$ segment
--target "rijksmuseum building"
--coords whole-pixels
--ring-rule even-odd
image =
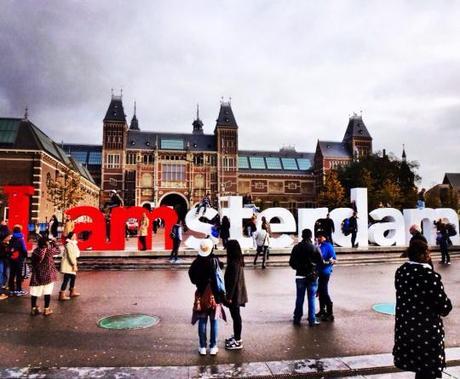
[[[279,206],[292,210],[302,207],[315,207],[317,191],[322,186],[325,171],[350,162],[354,157],[372,153],[372,139],[361,117],[355,114],[350,117],[341,142],[318,140],[315,152],[299,152],[292,148],[282,148],[278,151],[241,150],[238,135],[239,127],[230,102],[221,102],[213,132],[206,133],[198,112],[190,130],[179,133],[157,130],[154,126],[144,125],[137,119],[136,110],[128,125],[121,96],[113,95],[102,123],[103,135],[102,145],[63,144],[62,148],[71,157],[87,168],[101,189],[101,205],[107,200],[111,190],[117,190],[123,199],[125,206],[140,206],[148,202],[154,206],[167,205],[175,207],[182,216],[209,192],[214,203],[218,195],[251,194],[253,202],[262,208]]]

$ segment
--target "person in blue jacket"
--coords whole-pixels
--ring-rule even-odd
[[[321,318],[322,321],[334,321],[333,308],[333,303],[331,300],[328,290],[328,283],[333,270],[333,266],[336,261],[336,254],[333,246],[329,240],[326,237],[325,233],[321,232],[317,234],[317,239],[322,257],[322,264],[318,268],[319,275],[318,288],[318,292],[320,311],[316,315],[317,318]]]
[[[16,224],[13,229],[13,234],[8,246],[10,274],[9,279],[9,290],[11,296],[22,296],[27,294],[27,291],[22,289],[22,285],[23,277],[22,279],[23,268],[24,262],[27,257],[27,251],[24,238],[22,231],[22,226]]]

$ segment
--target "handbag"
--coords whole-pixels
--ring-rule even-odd
[[[198,312],[203,312],[215,309],[217,306],[214,295],[211,288],[211,284],[209,282],[201,295],[196,289],[194,302],[193,307],[193,311]]]
[[[217,292],[219,299],[217,299],[221,302],[225,299],[226,295],[226,291],[224,277],[223,273],[219,265],[219,262],[217,258],[214,258],[213,261],[214,270],[215,282],[216,294]]]

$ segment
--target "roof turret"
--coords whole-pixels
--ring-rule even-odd
[[[218,119],[216,121],[216,128],[220,127],[231,128],[238,128],[238,126],[231,107],[231,101],[226,102],[222,100],[221,103]]]
[[[349,122],[344,136],[343,138],[343,142],[349,142],[353,139],[356,138],[372,140],[372,138],[367,129],[363,121],[362,116],[355,113],[349,118]]]
[[[118,96],[112,94],[111,101],[110,103],[104,119],[103,121],[117,121],[126,122],[126,117],[124,111],[122,100],[122,95]]]

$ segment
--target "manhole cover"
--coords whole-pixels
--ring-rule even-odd
[[[377,312],[380,313],[391,315],[395,316],[395,304],[393,303],[379,303],[381,304],[377,304],[373,305],[372,309]]]
[[[155,325],[159,323],[160,318],[156,316],[152,316],[141,314],[128,314],[124,315],[119,315],[111,316],[100,319],[97,323],[99,327],[107,329],[114,329],[118,330],[129,329],[134,329],[147,328]]]

